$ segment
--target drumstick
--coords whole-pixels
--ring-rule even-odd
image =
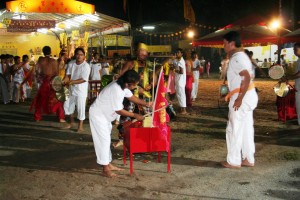
[[[148,113],[142,116],[144,117],[148,116],[155,112],[157,112],[167,107],[168,106],[164,106],[152,112]],[[131,124],[138,121],[139,120],[135,119],[130,122],[132,123],[130,123],[126,126],[124,127],[126,127]]]

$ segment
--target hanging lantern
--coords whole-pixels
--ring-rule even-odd
[[[66,26],[65,23],[59,23],[58,26],[58,28],[63,29],[65,29]]]
[[[4,23],[2,24],[6,24],[4,25],[9,26],[11,22],[11,20],[7,18],[4,18],[2,22]]]
[[[85,25],[83,26],[87,26],[85,27],[90,26],[90,21],[88,20],[84,20],[83,24]]]

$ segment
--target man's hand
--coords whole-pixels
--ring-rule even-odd
[[[235,101],[233,107],[236,112],[240,107],[242,103],[242,98],[238,97]]]
[[[138,120],[139,121],[141,121],[145,119],[146,118],[142,115],[135,113],[134,114],[134,118]]]

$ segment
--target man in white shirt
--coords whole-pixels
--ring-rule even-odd
[[[243,166],[253,167],[255,162],[254,158],[255,148],[254,140],[253,111],[256,107],[258,102],[258,98],[252,78],[254,73],[251,62],[249,58],[240,47],[241,47],[241,40],[238,32],[232,31],[224,35],[224,48],[230,59],[229,62],[227,74],[228,85],[230,93],[226,97],[230,99],[229,108],[228,122],[226,130],[227,154],[227,161],[221,162],[222,165],[227,168],[239,168]]]
[[[99,55],[98,53],[94,53],[93,59],[94,58],[90,63],[91,70],[90,77],[91,80],[101,80],[101,71],[102,69],[101,64],[99,60]]]
[[[179,105],[181,109],[180,113],[183,114],[187,114],[186,109],[186,97],[185,93],[186,79],[186,67],[185,62],[183,58],[183,50],[179,48],[179,49],[176,50],[176,58],[173,63],[175,68],[175,86],[176,94],[178,101]]]
[[[143,120],[144,116],[124,110],[123,103],[124,98],[126,98],[130,101],[143,106],[151,107],[152,102],[146,102],[133,95],[131,91],[138,87],[137,86],[139,81],[139,74],[133,70],[128,70],[116,81],[112,82],[104,88],[91,106],[89,112],[89,116],[90,126],[91,130],[98,164],[103,166],[103,175],[110,178],[117,176],[117,175],[111,171],[120,171],[121,169],[111,164],[112,158],[111,150],[110,148],[111,144],[111,140],[112,122],[116,119],[118,115],[134,118],[138,120]]]
[[[193,65],[193,69],[192,69],[194,77],[194,81],[192,85],[192,92],[191,97],[192,95],[192,101],[196,101],[195,100],[197,97],[199,82],[199,74],[200,66],[200,62],[198,58],[198,56],[196,52],[192,52],[191,56],[192,58]]]
[[[75,53],[76,61],[70,65],[67,70],[66,77],[64,81],[68,86],[69,84],[70,94],[69,98],[64,104],[65,115],[70,115],[71,123],[64,128],[71,128],[74,123],[74,116],[73,114],[75,110],[75,105],[77,108],[77,113],[78,113],[77,117],[79,121],[77,132],[81,132],[84,131],[83,126],[83,121],[85,118],[85,110],[86,102],[88,91],[88,83],[90,71],[90,66],[85,60],[85,52],[83,48],[76,48]]]
[[[296,102],[296,107],[298,122],[299,127],[300,125],[300,43],[295,43],[294,46],[294,54],[298,57],[297,64],[295,69],[295,73],[293,75],[287,76],[285,77],[287,78],[283,78],[282,81],[293,80],[295,80],[295,86],[296,92],[295,96]]]

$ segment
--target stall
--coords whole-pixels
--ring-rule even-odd
[[[0,34],[1,38],[0,49],[1,53],[9,53],[15,55],[21,55],[25,54],[36,55],[40,55],[42,47],[46,45],[50,46],[52,49],[52,54],[58,56],[61,49],[67,49],[71,57],[75,48],[79,46],[83,47],[87,50],[92,37],[102,37],[108,34],[114,34],[121,31],[126,32],[130,26],[128,22],[96,12],[94,5],[74,0],[65,1],[61,0],[56,1],[48,0],[39,1],[23,0],[18,0],[16,1],[11,1],[6,3],[6,9],[0,10]]]

